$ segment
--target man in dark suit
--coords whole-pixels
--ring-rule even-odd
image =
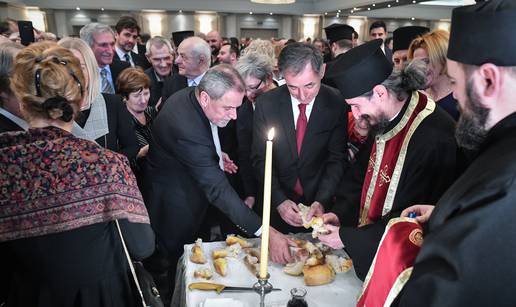
[[[150,39],[147,43],[147,48],[148,52],[146,54],[147,58],[152,65],[153,66],[145,70],[145,72],[149,77],[151,81],[150,96],[148,104],[150,106],[155,106],[161,98],[164,80],[172,75],[173,67],[173,50],[169,40],[159,36],[157,36]]]
[[[142,55],[132,52],[135,46],[140,32],[140,28],[134,18],[129,16],[122,16],[115,26],[116,33],[115,36],[116,40],[114,57],[114,61],[121,61],[129,63],[133,67],[138,66],[145,70],[150,67],[150,64],[142,53]]]
[[[107,25],[99,23],[90,23],[80,29],[80,38],[86,42],[91,48],[97,61],[99,68],[99,72],[101,92],[111,94],[115,94],[116,83],[116,79],[121,71],[132,66],[128,63],[120,61],[113,61],[115,42],[115,35],[113,30]]]
[[[169,276],[173,279],[175,262],[183,252],[183,245],[194,241],[209,205],[214,205],[230,218],[240,230],[250,236],[261,234],[261,222],[259,217],[247,207],[230,185],[224,174],[222,156],[217,130],[236,118],[236,109],[240,106],[245,93],[245,86],[239,74],[230,66],[223,64],[213,68],[207,72],[197,87],[186,88],[173,95],[165,104],[153,124],[154,137],[151,142],[148,157],[148,166],[145,172],[146,184],[144,195],[153,227],[157,235],[158,249],[168,255],[170,266],[162,269],[171,269]],[[273,261],[283,263],[291,260],[287,239],[282,234],[271,228],[271,257]]]
[[[375,21],[370,25],[369,32],[369,36],[370,40],[381,39],[382,39],[383,43],[382,42],[381,48],[383,52],[391,64],[392,64],[392,50],[385,46],[385,41],[387,37],[387,31],[385,22],[381,21]]]
[[[191,86],[197,86],[207,70],[209,70],[211,58],[211,50],[207,42],[198,37],[188,37],[182,41],[178,47],[175,61],[178,66],[178,73],[169,78],[165,81],[163,86],[162,101],[166,102],[168,98],[181,89]]]
[[[256,106],[254,118],[252,161],[259,178],[263,183],[263,171],[265,160],[265,141],[268,129],[275,128],[273,167],[272,206],[277,209],[271,212],[271,223],[283,231],[289,230],[300,232],[299,228],[293,229],[287,225],[298,227],[303,226],[297,205],[300,202],[310,206],[312,212],[323,212],[325,208],[331,208],[336,188],[347,167],[346,145],[347,141],[347,108],[343,98],[337,90],[321,84],[321,80],[324,73],[322,54],[313,46],[300,43],[293,43],[286,46],[281,52],[278,62],[279,68],[285,78],[286,84],[259,97]]]

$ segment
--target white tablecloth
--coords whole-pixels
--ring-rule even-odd
[[[188,290],[187,286],[193,282],[209,282],[223,284],[227,286],[236,286],[251,287],[258,279],[246,267],[242,260],[228,257],[228,272],[225,278],[215,273],[211,256],[211,252],[216,249],[226,248],[225,242],[212,242],[202,244],[206,257],[210,260],[204,265],[192,263],[189,259],[193,243],[184,246],[185,253],[179,262],[176,278],[176,286],[172,306],[198,307],[208,299],[223,298],[231,298],[241,301],[244,307],[250,307],[259,306],[259,295],[253,292],[229,292],[218,295],[213,291]],[[312,287],[304,285],[302,276],[290,276],[282,272],[283,266],[269,262],[270,283],[276,288],[281,288],[283,291],[273,291],[266,296],[266,306],[285,306],[290,298],[290,292],[292,288],[300,287],[307,290],[306,300],[310,307],[356,306],[357,299],[363,283],[357,278],[353,268],[345,273],[337,274],[335,281],[327,285]],[[213,278],[209,280],[194,278],[193,273],[198,267],[209,267],[213,272]],[[253,239],[255,246],[259,248],[259,239]],[[226,303],[221,303],[222,307],[229,307]]]

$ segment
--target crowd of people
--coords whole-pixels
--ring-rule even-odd
[[[516,104],[513,96],[516,83],[516,41],[509,38],[516,21],[516,6],[512,0],[492,0],[453,9],[451,32],[413,25],[394,29],[391,49],[385,42],[388,32],[384,21],[373,22],[362,44],[355,29],[343,23],[325,27],[326,39],[308,41],[223,38],[218,31],[195,35],[193,31],[173,32],[171,39],[144,35],[134,17],[122,16],[114,28],[100,23],[86,24],[78,37],[61,38],[35,30],[36,42],[21,46],[15,20],[0,23],[0,249],[4,260],[0,266],[0,305],[11,306],[135,306],[139,304],[123,247],[153,275],[166,305],[171,301],[177,264],[185,245],[200,237],[206,241],[222,240],[232,232],[247,237],[260,237],[266,141],[269,130],[275,128],[271,198],[270,259],[283,265],[294,261],[289,233],[305,232],[298,203],[310,206],[306,218],[322,217],[329,233],[319,235],[320,242],[335,249],[345,249],[352,259],[356,274],[368,287],[373,263],[387,266],[394,261],[377,255],[391,219],[416,215],[415,220],[424,226],[424,242],[407,278],[400,284],[381,284],[396,294],[386,301],[399,306],[512,306],[516,301],[507,287],[516,275],[510,260],[516,245],[510,238],[516,187]]]

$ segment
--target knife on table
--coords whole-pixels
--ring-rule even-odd
[[[236,292],[255,291],[254,288],[250,287],[241,287],[227,286],[220,284],[204,282],[195,282],[197,283],[192,283],[187,287],[191,290],[195,289],[200,290],[204,290],[208,291],[210,290],[214,290],[219,294],[224,291],[227,292]],[[281,291],[281,289],[277,288],[273,288],[272,291]]]

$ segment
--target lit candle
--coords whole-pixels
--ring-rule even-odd
[[[263,211],[261,242],[260,274],[260,278],[266,278],[268,269],[268,257],[269,235],[270,216],[271,198],[272,170],[272,152],[274,133],[274,128],[271,128],[268,134],[268,140],[266,143],[265,172],[264,177]]]

